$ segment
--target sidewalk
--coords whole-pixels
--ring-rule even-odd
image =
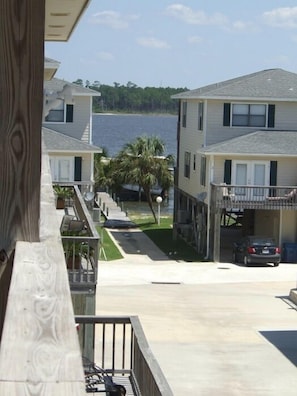
[[[293,264],[282,264],[278,267],[245,267],[228,263],[186,263],[168,259],[150,240],[146,235],[136,229],[122,230],[108,230],[121,249],[124,259],[99,263],[99,277],[97,293],[97,315],[138,315],[151,348],[172,389],[175,396],[190,394],[197,396],[277,396],[282,395],[295,396],[297,387],[297,313],[295,307],[287,299],[290,289],[295,287],[297,266]]]
[[[175,396],[189,394],[197,396],[295,396],[297,387],[297,317],[296,306],[289,301],[288,296],[291,289],[296,287],[297,264],[282,264],[278,267],[246,267],[229,263],[218,263],[208,262],[192,263],[180,262],[169,258],[153,244],[147,236],[136,228],[130,229],[107,229],[118,246],[124,258],[110,262],[100,261],[99,266],[97,296],[97,315],[135,315],[139,317],[150,346]]]

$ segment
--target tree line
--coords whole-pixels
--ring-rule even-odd
[[[102,84],[97,80],[92,83],[88,80],[84,83],[82,79],[77,79],[74,83],[97,91],[101,93],[101,97],[93,97],[93,112],[97,113],[104,112],[115,112],[138,113],[164,113],[177,114],[178,110],[178,101],[171,99],[171,96],[187,90],[187,88],[153,87],[139,87],[135,84],[129,81],[126,85],[122,85],[116,82],[115,81],[113,86]]]

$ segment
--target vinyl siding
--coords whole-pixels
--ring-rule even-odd
[[[198,131],[198,101],[189,101],[187,105],[187,127],[185,128],[181,127],[180,136],[180,147],[179,156],[180,160],[179,167],[179,187],[186,191],[188,194],[196,196],[196,192],[199,184],[200,184],[200,156],[197,154],[203,145],[203,131]],[[185,152],[191,152],[190,179],[184,177],[184,170],[185,164],[184,162]],[[196,171],[193,170],[193,162],[194,154],[196,154]]]
[[[224,104],[226,100],[219,101],[215,100],[208,100],[207,102],[206,133],[206,144],[207,146],[246,134],[264,128],[259,128],[233,127],[223,126],[223,118]],[[297,104],[288,102],[270,102],[264,101],[265,104],[275,104],[275,124],[273,129],[286,130],[297,130]],[[251,101],[247,102],[239,101],[241,103],[251,103]],[[255,103],[261,103],[261,101],[255,101]]]
[[[245,158],[237,156],[230,158],[230,156],[226,157],[220,157],[216,156],[214,161],[213,182],[220,185],[224,180],[224,162],[226,159],[237,160],[242,160],[251,161],[256,160],[273,161],[277,160],[278,164],[277,171],[277,185],[282,186],[292,186],[297,185],[297,178],[296,173],[297,163],[297,159],[291,158],[283,158],[267,157],[263,158],[263,157],[250,156]]]
[[[200,186],[200,158],[199,151],[203,147],[205,138],[206,146],[244,135],[260,129],[257,128],[223,127],[223,118],[224,104],[227,100],[206,100],[205,105],[204,122],[205,128],[202,132],[198,130],[198,106],[199,100],[187,100],[187,127],[180,130],[179,173],[179,188],[191,195],[196,197],[198,193],[203,191],[204,187]],[[275,124],[274,129],[285,130],[297,130],[297,103],[268,101],[262,103],[273,104],[275,104]],[[291,159],[271,157],[264,158],[259,156],[254,158],[268,161],[277,160],[278,166],[277,185],[297,185],[297,181],[296,170],[297,160]],[[214,183],[222,183],[224,180],[224,159],[242,159],[243,157],[236,156],[232,158],[228,158],[217,156],[215,160],[212,174]],[[190,179],[184,177],[184,153],[187,151],[191,153],[191,168]],[[193,155],[196,154],[196,172],[193,171]],[[247,160],[252,160],[253,158],[247,156]],[[258,99],[255,103],[261,103]],[[244,103],[242,100],[238,102]],[[209,180],[208,175],[206,180]]]
[[[45,127],[51,128],[59,132],[83,141],[90,144],[90,120],[91,116],[90,111],[90,105],[92,98],[87,96],[75,96],[74,99],[73,122],[69,123],[44,123]]]
[[[82,181],[87,181],[91,180],[91,162],[92,154],[90,153],[86,153],[82,155],[81,153],[54,153],[49,152],[49,157],[73,157],[71,158],[78,157],[82,157]]]
[[[90,174],[91,166],[91,158],[92,158],[91,154],[84,154],[82,157],[82,180],[91,180],[91,172]]]
[[[276,102],[275,113],[275,125],[274,129],[285,130],[297,130],[297,103],[282,102],[278,102],[277,104]]]
[[[224,104],[226,100],[220,101],[208,100],[208,107],[206,123],[207,122],[206,132],[207,130],[206,139],[206,144],[207,146],[227,140],[244,135],[250,133],[259,129],[260,128],[235,127],[223,126],[223,120]],[[240,103],[244,103],[241,100]]]
[[[278,160],[277,181],[277,185],[289,186],[293,185],[297,185],[297,177],[296,173],[297,163],[297,158],[292,158],[288,159],[284,158],[279,158]]]

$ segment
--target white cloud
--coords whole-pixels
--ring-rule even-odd
[[[166,10],[168,15],[175,17],[179,19],[188,24],[203,25],[223,25],[227,23],[227,18],[223,14],[217,13],[212,15],[208,15],[204,12],[200,10],[196,11],[192,9],[181,4],[173,4],[168,6]]]
[[[164,41],[157,39],[153,37],[141,37],[143,38],[138,38],[137,41],[139,45],[146,47],[159,49],[170,48],[170,46]]]
[[[189,43],[194,44],[198,44],[202,42],[203,42],[203,41],[202,37],[198,36],[190,36],[192,37],[188,37],[188,39],[187,39]]]
[[[109,61],[114,60],[114,58],[113,54],[108,52],[103,51],[96,53],[96,58],[102,61]]]
[[[289,28],[297,28],[297,7],[285,7],[283,8],[279,8],[268,11],[263,14],[264,21],[269,25],[274,26],[272,27]]]
[[[129,24],[132,20],[138,19],[138,15],[128,15],[124,16],[117,12],[113,11],[103,11],[95,14],[93,14],[91,21],[93,23],[101,25],[104,25],[114,29],[124,29],[128,28]]]
[[[241,20],[240,20],[233,22],[232,27],[236,30],[241,31],[252,30],[250,29],[255,30],[255,26],[251,23],[249,22],[245,22]]]

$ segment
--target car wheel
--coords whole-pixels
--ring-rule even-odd
[[[248,262],[248,260],[246,254],[243,259],[243,263],[246,267],[247,266],[249,265]]]
[[[277,261],[275,264],[274,262],[274,267],[280,266],[279,265],[279,263]]]

